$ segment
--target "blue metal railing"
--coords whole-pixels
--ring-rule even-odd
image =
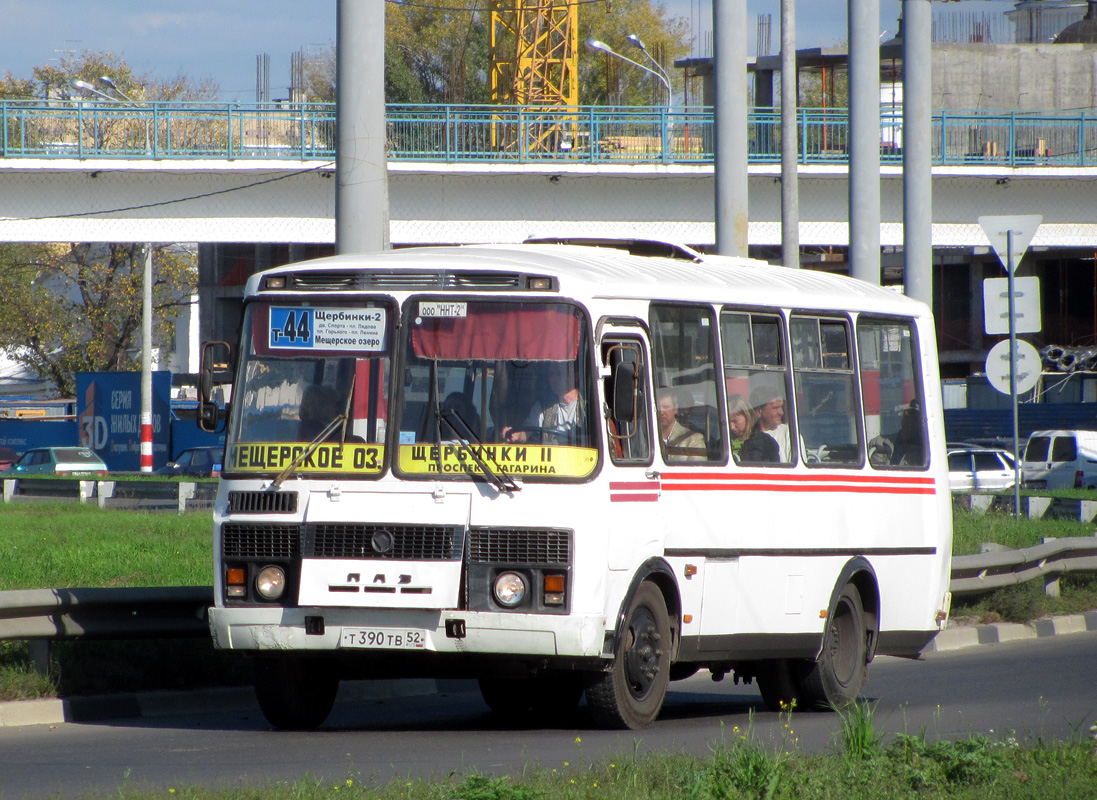
[[[333,160],[336,130],[335,105],[328,103],[269,104],[163,102],[133,107],[92,101],[0,101],[0,158],[230,159]],[[391,104],[387,108],[388,159],[395,161],[711,164],[714,119],[711,108],[617,107],[538,107]],[[980,164],[1003,167],[1034,166],[1097,166],[1097,117],[1090,112],[947,111],[933,115],[932,159],[935,165]],[[845,164],[850,131],[846,109],[800,108],[797,115],[801,164]],[[780,163],[780,115],[776,109],[755,108],[749,114],[749,156],[752,164]],[[902,114],[881,113],[881,163],[902,163]]]

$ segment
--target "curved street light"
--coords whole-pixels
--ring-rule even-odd
[[[651,74],[663,83],[667,91],[668,99],[667,105],[669,106],[672,93],[671,85],[664,75],[635,60],[629,58],[613,50],[610,46],[599,40],[592,38],[588,38],[585,42],[586,47],[594,51],[601,51],[633,65]]]
[[[672,90],[669,80],[662,74],[642,64],[616,52],[605,43],[593,38],[588,38],[585,42],[586,47],[594,51],[600,51],[633,65],[649,73],[662,82],[666,89],[667,95],[667,101],[665,110],[662,115],[661,126],[661,148],[664,160],[669,155],[669,114],[672,97]]]
[[[632,45],[641,50],[648,59],[656,68],[662,76],[668,89],[668,96],[672,96],[672,92],[669,75],[663,67],[647,50],[643,42],[637,34],[629,34],[626,38]]]

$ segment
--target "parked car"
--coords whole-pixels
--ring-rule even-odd
[[[950,488],[953,492],[1000,491],[1012,489],[1015,483],[1015,464],[1013,456],[1009,451],[998,448],[966,447],[948,448],[947,454],[949,468]]]
[[[85,447],[44,447],[28,449],[14,465],[3,471],[4,476],[13,477],[32,475],[64,475],[69,476],[92,475],[108,475],[108,467],[94,451]]]
[[[220,474],[224,456],[224,447],[198,447],[183,450],[175,460],[156,470],[154,474],[164,476],[178,476],[207,477],[216,476]]]
[[[1032,432],[1025,448],[1022,464],[1024,485],[1029,488],[1044,489],[1081,488],[1097,488],[1097,431],[1079,430],[1047,430]]]

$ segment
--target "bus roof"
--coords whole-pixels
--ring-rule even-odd
[[[560,293],[564,296],[695,301],[843,310],[861,310],[917,316],[928,314],[928,307],[893,290],[843,276],[804,269],[791,269],[752,259],[705,255],[700,262],[666,257],[636,256],[615,248],[549,244],[503,244],[417,247],[366,254],[340,255],[291,264],[251,276],[247,285],[246,296],[258,294],[262,276],[307,273],[317,279],[326,274],[379,270],[411,274],[476,271],[499,274],[532,273],[557,278]],[[352,287],[344,283],[312,281],[307,284],[317,290]],[[430,290],[430,285],[405,287]]]

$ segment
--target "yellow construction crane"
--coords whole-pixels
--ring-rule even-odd
[[[577,5],[574,0],[489,0],[491,15],[490,42],[492,100],[502,105],[562,107],[578,105],[578,81],[577,58],[578,48]],[[570,125],[550,124],[530,124],[519,130],[496,131],[496,144],[508,148],[526,148],[530,150],[558,150],[564,141],[570,141]]]

